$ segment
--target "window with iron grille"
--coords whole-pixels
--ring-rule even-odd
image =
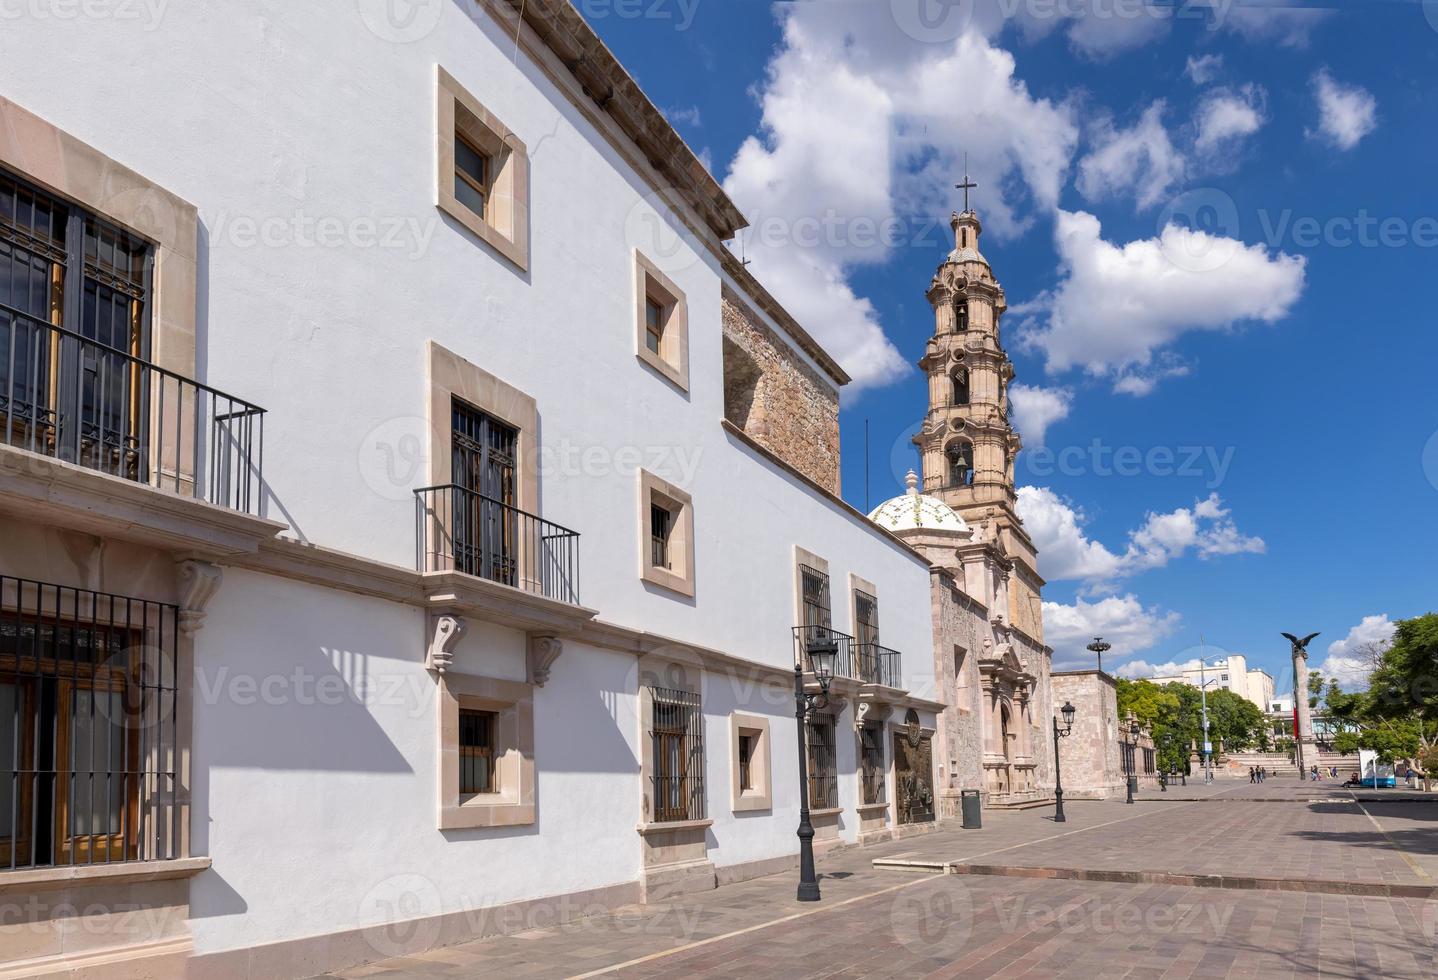
[[[176,677],[176,609],[171,605],[0,576],[0,870],[178,858],[181,832],[177,790]]]
[[[515,506],[518,430],[459,399],[452,400],[451,462],[454,488],[452,542],[456,570],[505,584],[516,585],[518,577],[519,516]]]
[[[879,641],[876,597],[856,588],[854,595],[856,638],[861,647],[876,645]]]
[[[701,705],[699,695],[679,690],[652,688],[651,735],[653,756],[652,773],[655,822],[663,822],[705,819],[706,814],[704,780],[705,762]]]
[[[832,626],[832,620],[829,578],[826,574],[810,566],[801,564],[802,596],[804,620],[803,625],[807,627],[821,627],[828,628]]]
[[[972,485],[974,477],[973,448],[971,444],[964,442],[951,445],[947,451],[949,471],[949,486],[965,486]]]
[[[870,723],[862,728],[860,733],[861,745],[861,771],[863,794],[863,803],[868,804],[878,804],[886,802],[886,769],[884,755],[884,742],[883,725]]]
[[[835,747],[835,719],[828,715],[820,715],[811,719],[807,726],[808,749],[809,803],[811,809],[830,809],[838,806],[836,754]]]
[[[459,735],[460,793],[461,797],[498,792],[495,781],[495,725],[497,716],[494,712],[464,709],[459,710]]]
[[[149,397],[149,375],[125,357],[149,358],[153,253],[151,245],[77,206],[47,194],[17,176],[0,169],[0,413],[7,442],[50,450],[60,441],[62,423],[77,426],[83,463],[138,480],[149,428],[142,423]],[[62,335],[53,328],[61,328],[92,342],[83,358],[61,356]],[[61,390],[78,392],[73,408],[59,405]]]

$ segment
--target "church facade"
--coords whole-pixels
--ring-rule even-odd
[[[931,560],[935,672],[942,688],[941,740],[949,750],[943,792],[951,813],[963,788],[981,788],[989,806],[1034,804],[1053,795],[1051,651],[1043,642],[1041,587],[1036,551],[1016,511],[1014,463],[1022,441],[1011,425],[1008,387],[1015,373],[1001,342],[1000,321],[1006,307],[1004,292],[979,248],[981,219],[967,206],[951,218],[955,245],[938,268],[926,294],[934,313],[934,331],[919,362],[928,382],[928,409],[916,438],[923,476],[910,472],[906,494],[882,505],[870,516],[921,550]]]

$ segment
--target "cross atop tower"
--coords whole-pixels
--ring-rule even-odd
[[[972,182],[967,172],[967,155],[965,152],[964,163],[965,174],[962,182],[954,186],[964,191],[964,211],[969,212],[969,190],[978,186],[975,182]]]

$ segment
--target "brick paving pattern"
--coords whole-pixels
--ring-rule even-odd
[[[1193,799],[1164,801],[1072,803],[1067,824],[1053,824],[1050,809],[986,814],[980,831],[949,830],[869,848],[843,850],[821,861],[823,901],[815,906],[794,901],[795,873],[772,876],[678,899],[368,965],[336,975],[344,978],[575,977],[599,973],[621,977],[972,977],[1284,978],[1309,976],[1423,978],[1438,977],[1438,901],[1275,891],[1222,890],[1174,885],[902,873],[874,869],[874,858],[982,863],[1020,868],[1053,866],[1438,884],[1438,802],[1399,801],[1381,794],[1359,806],[1345,790],[1292,780],[1293,785],[1253,787],[1244,780],[1193,787]]]

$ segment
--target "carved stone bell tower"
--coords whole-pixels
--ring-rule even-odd
[[[967,207],[951,217],[956,246],[939,266],[926,294],[935,314],[935,330],[919,363],[928,379],[929,405],[923,426],[914,440],[922,456],[923,492],[947,503],[972,527],[996,536],[1005,555],[1015,563],[1006,615],[1011,624],[1042,643],[1041,579],[1037,572],[1035,549],[1016,512],[1014,460],[1021,447],[1020,438],[1010,425],[1008,387],[1015,373],[1001,342],[1000,320],[1007,307],[1004,292],[979,249],[981,219]]]

